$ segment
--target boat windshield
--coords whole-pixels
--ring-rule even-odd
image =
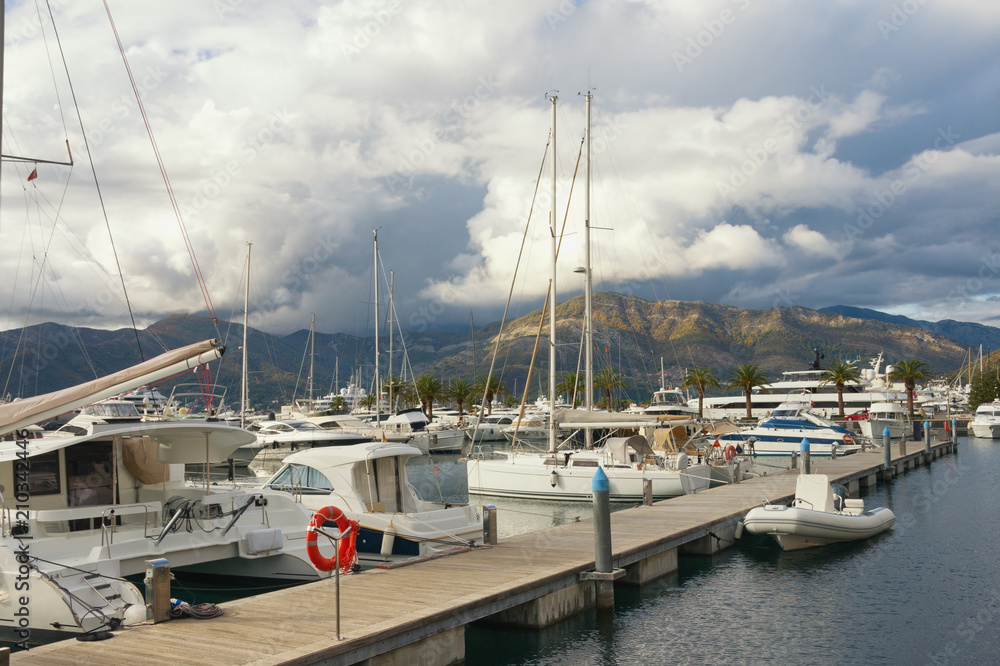
[[[657,391],[654,396],[650,406],[677,406],[686,407],[687,405],[682,393],[675,391]]]
[[[264,488],[288,492],[301,492],[305,494],[327,494],[333,491],[333,487],[328,478],[315,468],[304,465],[289,464],[282,469],[266,484]]]
[[[111,403],[100,403],[88,406],[83,409],[82,413],[91,416],[121,418],[132,418],[139,419],[140,415],[135,405],[130,402],[115,402]]]
[[[800,410],[793,408],[780,408],[774,410],[771,415],[772,417],[783,418],[789,418],[798,417]]]

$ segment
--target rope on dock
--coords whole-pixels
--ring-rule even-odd
[[[186,616],[198,619],[212,619],[223,615],[223,610],[214,604],[206,603],[191,605],[186,602],[172,598],[171,603],[171,617],[176,619]]]

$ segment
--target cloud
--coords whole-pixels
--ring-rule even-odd
[[[990,276],[975,293],[960,292],[978,270],[927,248],[971,248],[982,254],[998,253],[996,196],[1000,128],[993,116],[1000,11],[978,2],[932,5],[894,18],[892,7],[847,1],[817,7],[741,2],[434,3],[364,1],[272,3],[238,0],[204,3],[182,0],[168,7],[114,7],[117,25],[201,272],[218,310],[231,309],[239,291],[246,241],[254,241],[255,293],[267,309],[266,327],[277,333],[302,328],[315,310],[324,330],[354,330],[371,276],[371,229],[380,228],[385,266],[397,271],[396,299],[403,319],[435,310],[434,326],[466,320],[470,308],[497,315],[512,285],[525,307],[537,306],[547,285],[550,258],[548,166],[542,172],[538,200],[528,221],[550,126],[547,94],[559,90],[557,216],[563,218],[584,127],[581,91],[594,91],[593,266],[603,288],[770,308],[776,297],[817,308],[839,302],[877,308],[919,307],[948,316],[990,317],[998,282]],[[204,310],[192,263],[103,9],[75,4],[55,8],[84,126],[82,132],[54,95],[39,20],[32,5],[8,7],[5,91],[5,152],[62,160],[68,137],[77,167],[39,166],[40,178],[25,186],[26,171],[8,163],[4,181],[3,267],[18,323],[28,305],[38,256],[53,264],[39,288],[64,305],[65,321],[112,327],[127,321],[109,229],[136,309],[153,319],[176,310]],[[560,295],[581,290],[583,197],[581,165],[569,207],[558,276]],[[84,131],[101,187],[99,200],[82,143]],[[513,272],[526,226],[528,231],[520,273]],[[70,99],[64,76],[57,76],[63,106]]]

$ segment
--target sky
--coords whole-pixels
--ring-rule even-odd
[[[216,311],[221,318],[242,318],[247,243],[252,241],[250,325],[278,335],[309,327],[312,312],[321,332],[365,333],[373,321],[373,230],[378,230],[382,305],[391,271],[396,318],[404,331],[459,329],[498,320],[510,293],[514,315],[540,306],[551,275],[551,97],[556,101],[556,220],[565,227],[556,274],[558,302],[583,293],[585,167],[577,165],[585,129],[585,94],[592,93],[591,234],[594,289],[657,299],[700,300],[750,308],[846,304],[931,320],[947,318],[995,324],[1000,316],[1000,99],[1000,5],[975,0],[709,1],[374,1],[308,2],[108,0],[115,31],[101,3],[51,2],[53,21],[32,3],[7,3],[2,153],[30,159],[3,163],[0,244],[7,329],[44,320],[105,329],[128,325],[122,282],[140,328],[174,312]],[[147,117],[141,114],[115,38],[116,29]],[[66,159],[68,140],[74,167],[29,161]],[[157,152],[174,196],[164,184]]]

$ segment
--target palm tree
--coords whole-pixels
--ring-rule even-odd
[[[402,381],[400,377],[393,373],[382,380],[382,392],[393,397],[393,404],[389,406],[391,410],[395,410],[397,406],[395,403],[401,401],[405,403],[411,394],[410,386]]]
[[[454,379],[444,393],[444,397],[455,402],[457,405],[459,413],[460,420],[463,415],[463,406],[475,393],[475,386],[470,382],[464,379]]]
[[[557,393],[567,393],[571,398],[570,402],[575,407],[579,405],[582,400],[580,393],[583,389],[582,385],[585,380],[585,373],[572,372],[568,372],[563,375],[561,380],[556,384],[555,389]]]
[[[733,388],[739,388],[744,392],[746,403],[746,418],[752,418],[752,408],[751,395],[753,388],[766,385],[769,382],[767,373],[761,370],[758,364],[745,364],[730,372],[729,380],[726,386],[726,390]]]
[[[820,378],[819,385],[832,384],[836,386],[838,397],[839,417],[844,418],[844,409],[843,392],[846,384],[853,383],[859,383],[861,378],[860,370],[851,362],[838,361],[830,365],[823,373]]]
[[[492,404],[494,397],[507,395],[509,392],[505,384],[497,377],[491,374],[487,377],[482,377],[477,380],[475,387],[477,393],[484,396],[486,402],[487,414],[492,414]]]
[[[698,416],[700,420],[703,416],[703,400],[706,389],[711,388],[720,389],[720,382],[712,369],[701,367],[689,369],[680,388],[696,388],[698,395]]]
[[[908,412],[911,417],[914,415],[913,404],[914,393],[917,382],[923,382],[928,380],[932,377],[932,373],[927,369],[927,365],[921,361],[915,359],[908,361],[902,361],[896,364],[893,369],[889,374],[889,381],[902,381],[907,391],[907,402]]]
[[[338,395],[331,400],[330,407],[332,411],[338,413],[345,412],[347,404],[345,400],[342,396]]]
[[[431,375],[424,374],[416,379],[415,384],[416,393],[419,399],[424,412],[429,420],[433,420],[433,402],[443,394],[443,385],[440,379]]]
[[[627,384],[625,378],[619,373],[611,368],[606,367],[598,374],[594,378],[593,384],[595,388],[600,389],[604,392],[605,398],[605,404],[608,409],[611,409],[611,399],[612,391],[617,388],[625,388]]]

